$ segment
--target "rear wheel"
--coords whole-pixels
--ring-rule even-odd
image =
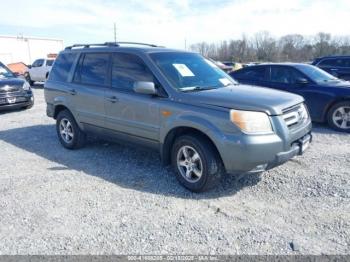
[[[190,135],[184,135],[175,140],[172,150],[172,164],[179,182],[185,187],[191,191],[196,192],[202,192],[214,187],[218,184],[224,172],[224,168],[221,160],[216,150],[212,144],[202,137],[197,137]]]
[[[86,140],[86,136],[84,132],[80,129],[71,113],[67,110],[63,110],[58,114],[56,122],[56,129],[59,140],[64,147],[68,149],[75,149],[80,148],[84,146]]]
[[[331,107],[328,113],[327,119],[330,126],[336,130],[344,132],[350,132],[350,101],[343,101],[345,102],[340,102]]]

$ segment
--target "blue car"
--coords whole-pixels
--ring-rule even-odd
[[[304,97],[313,121],[318,122],[327,122],[333,128],[339,131],[350,132],[350,82],[341,80],[315,66],[304,64],[291,63],[281,64],[265,64],[247,67],[229,74],[240,83],[271,88],[282,90],[289,92],[298,94]]]
[[[326,57],[317,58],[313,61],[312,65],[314,65],[320,68],[338,78],[346,80],[350,80],[350,56],[330,56]]]

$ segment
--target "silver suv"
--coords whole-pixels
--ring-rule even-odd
[[[45,84],[45,96],[47,104],[47,115],[57,120],[56,128],[59,140],[65,148],[75,149],[83,146],[88,133],[151,147],[159,151],[162,161],[165,165],[172,164],[179,182],[191,191],[200,192],[215,186],[224,173],[234,174],[264,171],[275,167],[304,152],[311,141],[311,121],[302,97],[284,92],[261,88],[249,87],[239,84],[209,60],[196,53],[168,49],[152,45],[133,43],[106,43],[104,44],[76,45],[68,47],[60,53]]]

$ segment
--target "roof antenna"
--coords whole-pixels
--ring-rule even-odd
[[[114,43],[117,43],[116,34],[116,24],[114,21]]]

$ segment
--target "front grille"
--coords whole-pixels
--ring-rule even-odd
[[[283,111],[283,116],[282,116],[288,128],[290,128],[290,129],[301,125],[306,122],[309,118],[309,115],[305,105],[303,104],[299,104],[299,105],[288,108],[284,110]]]
[[[7,85],[0,87],[0,93],[10,93],[17,92],[21,90],[21,86],[12,86]]]

